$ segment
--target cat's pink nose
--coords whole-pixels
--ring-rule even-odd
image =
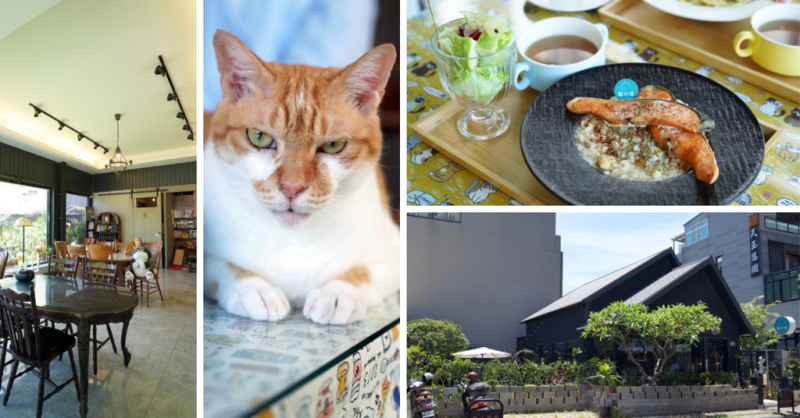
[[[299,183],[280,183],[279,187],[282,193],[289,199],[293,199],[306,188],[305,184]]]

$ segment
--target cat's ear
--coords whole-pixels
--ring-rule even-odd
[[[374,113],[383,96],[385,87],[391,74],[397,55],[393,44],[385,44],[374,48],[362,56],[355,62],[344,69],[342,75],[347,94],[354,102],[364,116],[369,116]]]
[[[220,29],[214,34],[213,41],[218,67],[221,78],[221,85],[223,92],[223,99],[230,103],[236,103],[243,97],[253,93],[256,88],[267,88],[266,82],[272,78],[259,60],[242,41],[228,31]]]

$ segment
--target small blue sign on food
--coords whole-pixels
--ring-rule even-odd
[[[638,95],[638,86],[633,80],[629,79],[622,79],[615,85],[614,92],[616,98],[620,100],[626,100],[635,99]]]

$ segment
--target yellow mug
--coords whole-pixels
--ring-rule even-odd
[[[785,4],[768,6],[758,10],[751,18],[751,31],[740,32],[734,39],[733,46],[736,54],[742,57],[752,56],[753,60],[760,66],[768,70],[779,74],[791,76],[800,76],[800,46],[796,46],[779,43],[763,36],[758,29],[767,23],[780,20],[794,20],[800,18],[800,4]],[[741,44],[746,40],[750,41],[747,48],[742,48]]]

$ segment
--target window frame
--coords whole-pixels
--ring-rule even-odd
[[[448,222],[455,223],[461,223],[461,212],[407,212],[407,216]]]
[[[17,179],[14,181],[10,178],[3,176],[0,179],[0,183],[5,183],[34,188],[47,191],[46,216],[46,234],[45,248],[50,247],[49,243],[53,242],[54,235],[54,223],[53,210],[54,201],[53,199],[54,191],[53,187],[33,182]],[[39,269],[48,267],[48,263],[39,262]],[[6,265],[6,269],[3,273],[3,276],[9,277],[9,269]],[[14,267],[18,270],[19,266],[18,265]],[[1,280],[5,277],[0,277]]]
[[[707,218],[690,226],[685,228],[685,246],[691,245],[708,237],[708,220]],[[700,237],[697,239],[693,239],[693,234],[699,233]]]
[[[88,205],[86,206],[92,206],[92,196],[85,194],[81,192],[76,192],[69,190],[65,190],[65,194],[68,199],[68,195],[83,197],[87,199]],[[66,229],[67,224],[66,219],[67,213],[66,215],[67,208],[65,204],[64,211],[64,240],[67,240]],[[86,222],[87,220],[84,215],[84,223],[83,228],[84,238],[88,237],[88,232],[86,229]]]
[[[764,216],[764,228],[786,233],[800,235],[800,224],[790,220],[782,219],[781,218]],[[785,229],[780,229],[780,225],[781,223],[785,225]],[[795,231],[789,230],[793,227]]]
[[[765,304],[770,304],[779,300],[783,303],[787,302],[800,300],[800,291],[797,287],[800,283],[800,268],[796,268],[775,273],[764,275],[763,283],[765,299]],[[789,298],[785,299],[783,297],[788,290]],[[776,280],[776,276],[782,276],[786,274],[786,277],[781,277]],[[792,282],[793,278],[795,280],[794,287]],[[795,273],[794,277],[791,273]]]

